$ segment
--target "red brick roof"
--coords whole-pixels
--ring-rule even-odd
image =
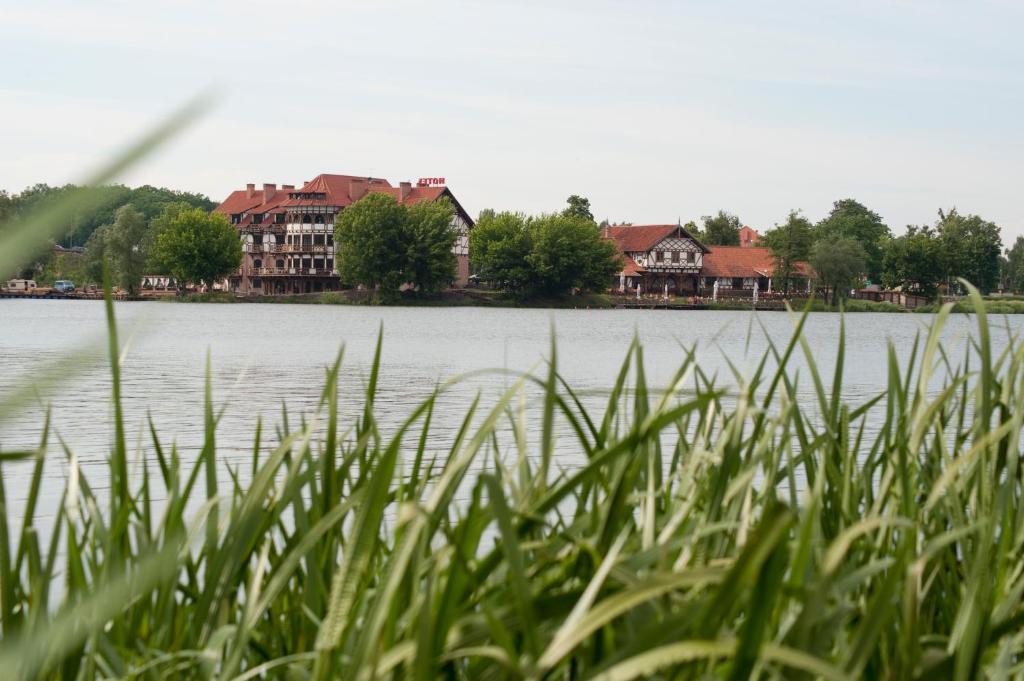
[[[649,251],[662,240],[678,231],[684,236],[692,239],[706,252],[707,248],[684,228],[678,225],[630,225],[608,226],[605,231],[605,236],[615,241],[620,250],[624,253]]]
[[[278,189],[269,202],[264,202],[262,190],[254,190],[250,197],[248,190],[233,191],[214,211],[225,214],[245,214],[240,224],[249,224],[252,214],[279,212],[286,207],[300,205],[304,206],[315,205],[335,206],[343,208],[354,202],[351,197],[353,193],[360,198],[367,193],[385,193],[405,204],[414,204],[423,201],[433,201],[446,195],[467,222],[472,226],[472,220],[451,193],[446,186],[410,187],[404,201],[400,201],[401,188],[392,186],[386,179],[334,174],[320,174],[297,189]],[[324,199],[293,198],[289,195],[323,193]],[[352,182],[365,182],[365,189],[361,192],[350,192]]]
[[[708,277],[751,278],[757,276],[772,276],[775,268],[770,249],[764,247],[750,246],[712,246],[709,253],[704,255],[701,275]],[[795,264],[796,271],[802,276],[808,276],[811,271],[808,263],[802,261]]]
[[[627,276],[633,276],[639,273],[645,272],[646,270],[635,262],[633,259],[628,256],[623,256],[624,264],[621,273]]]

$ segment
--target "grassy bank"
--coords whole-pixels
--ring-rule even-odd
[[[659,373],[655,392],[643,371],[641,346],[632,344],[603,410],[587,411],[558,373],[557,351],[540,374],[516,377],[500,400],[468,406],[463,427],[440,452],[431,424],[437,397],[423,403],[393,432],[378,427],[377,378],[388,368],[375,363],[366,385],[363,414],[354,424],[337,421],[339,362],[328,369],[318,412],[271,429],[253,423],[253,455],[245,476],[221,466],[215,432],[220,412],[206,388],[204,445],[194,462],[184,460],[153,424],[140,457],[130,447],[120,404],[120,350],[111,325],[114,435],[107,480],[89,480],[41,423],[39,450],[3,453],[1,481],[10,488],[12,471],[27,474],[27,511],[12,517],[0,484],[0,676],[5,678],[428,679],[968,679],[1018,677],[1024,657],[1024,477],[1019,460],[1024,410],[1024,347],[1014,338],[1004,353],[993,355],[985,314],[977,315],[976,356],[968,368],[952,366],[938,339],[948,308],[902,366],[890,349],[887,388],[864,401],[849,401],[842,385],[843,348],[811,348],[801,340],[799,319],[791,339],[778,339],[738,393],[727,396],[685,351],[674,374]],[[34,515],[46,457],[64,458],[68,481],[51,536],[41,536]],[[813,386],[812,404],[799,401],[791,359],[836,351],[835,377],[802,371],[801,382]],[[568,470],[553,456],[556,431],[582,464]],[[0,417],[8,417],[23,404],[16,387],[3,395]],[[525,390],[542,397],[533,424],[519,405]],[[865,429],[866,411],[875,406],[877,428]]]
[[[883,301],[879,302],[863,300],[845,300],[841,305],[833,306],[820,299],[815,298],[808,300],[791,300],[791,305],[802,310],[806,309],[813,312],[848,312],[852,313],[869,312],[899,313],[908,312],[906,308],[890,302]],[[752,301],[748,299],[722,299],[715,301],[706,301],[706,309],[719,310],[750,310],[752,306]]]
[[[992,297],[983,299],[984,310],[990,314],[1024,314],[1024,300],[1006,297]],[[963,299],[953,304],[952,311],[956,313],[974,313],[978,306],[972,299]],[[914,309],[915,312],[935,312],[941,307],[935,304]]]

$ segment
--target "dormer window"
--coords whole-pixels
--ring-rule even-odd
[[[265,214],[259,213],[252,215],[252,223],[254,224],[258,224],[262,223],[264,215]]]
[[[235,214],[231,214],[231,224],[236,224],[234,225],[240,224],[241,220],[241,214],[237,213]]]
[[[275,224],[285,224],[286,213],[277,213],[274,220]]]

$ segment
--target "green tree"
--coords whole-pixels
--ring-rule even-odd
[[[137,295],[147,260],[147,255],[144,250],[144,243],[147,227],[145,217],[130,204],[126,204],[117,210],[113,224],[109,228],[106,238],[106,253],[110,264],[112,279],[117,285],[128,291],[129,295]]]
[[[578,289],[582,291],[599,291],[608,288],[612,275],[622,268],[622,260],[615,245],[610,241],[602,239],[597,225],[591,220],[563,213],[543,216],[530,220],[527,225],[530,236],[531,250],[527,258],[530,269],[530,288],[537,293],[559,294]]]
[[[209,287],[226,277],[240,265],[242,257],[242,247],[236,230],[222,214],[210,214],[198,207],[178,212],[156,239],[152,262],[164,272],[177,280],[180,284],[203,284]]]
[[[568,207],[563,210],[563,215],[584,219],[593,222],[594,220],[589,199],[573,194],[567,198]]]
[[[455,209],[446,198],[436,201],[416,203],[406,208],[405,238],[406,260],[405,270],[407,279],[418,291],[426,293],[435,292],[449,286],[456,276],[456,257],[452,251],[459,234],[452,224]]]
[[[528,218],[524,214],[508,212],[496,213],[490,209],[481,212],[480,217],[470,234],[470,263],[475,274],[485,281],[491,282],[506,290],[521,291],[529,286],[531,279],[531,270],[527,260],[532,248],[531,237],[527,227]]]
[[[406,210],[390,196],[382,193],[371,193],[343,210],[336,222],[335,231],[336,262],[339,273],[345,282],[378,289],[382,298],[389,300],[396,298],[402,284],[406,281],[405,270],[407,255],[404,241],[405,233]]]
[[[798,263],[808,259],[813,241],[812,224],[794,209],[789,214],[785,223],[777,225],[762,236],[761,240],[771,251],[775,266],[774,278],[776,287],[787,293],[792,280],[798,272]]]
[[[826,287],[831,295],[831,303],[835,306],[840,298],[845,298],[848,290],[853,287],[864,270],[866,261],[865,251],[858,241],[850,237],[840,237],[834,240],[815,242],[810,255],[810,263],[816,274],[819,284]]]
[[[1011,248],[1006,250],[1005,254],[1005,258],[1002,264],[1003,274],[1003,287],[1016,293],[1024,291],[1024,236],[1018,236]]]
[[[742,226],[738,216],[719,210],[715,216],[702,216],[703,230],[701,230],[702,239],[707,245],[736,246],[740,245],[739,232]]]
[[[93,231],[90,235],[85,245],[83,255],[82,271],[87,279],[87,283],[98,284],[103,281],[103,269],[108,257],[107,250],[111,226],[103,225]]]
[[[948,212],[940,210],[936,228],[940,246],[943,271],[948,285],[956,287],[955,279],[961,277],[969,281],[986,294],[998,286],[999,274],[999,258],[1002,251],[1001,233],[998,226],[975,215],[962,215],[954,208]]]
[[[865,273],[870,281],[876,282],[880,280],[882,269],[882,244],[892,236],[889,228],[881,219],[879,215],[854,199],[844,199],[835,202],[829,215],[816,225],[814,231],[814,240],[827,242],[846,237],[856,240],[863,249],[865,256]]]
[[[882,246],[883,262],[881,281],[886,288],[900,287],[906,291],[914,291],[927,295],[935,294],[937,284],[942,280],[942,260],[939,242],[933,230],[928,227],[908,226],[906,233],[902,236],[886,240]]]

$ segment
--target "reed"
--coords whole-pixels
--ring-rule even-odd
[[[1000,354],[993,354],[987,317],[980,312],[969,356],[959,363],[945,354],[939,337],[950,308],[943,308],[903,369],[890,347],[887,390],[861,405],[843,400],[843,343],[831,381],[818,373],[798,316],[787,344],[772,344],[754,372],[727,394],[686,352],[666,390],[652,390],[645,377],[641,344],[632,343],[603,411],[588,410],[559,373],[554,344],[544,373],[523,375],[492,404],[473,403],[448,451],[430,455],[427,446],[438,393],[413,410],[394,433],[378,428],[376,396],[380,344],[366,387],[361,418],[345,424],[337,416],[340,358],[327,370],[319,408],[298,426],[283,422],[271,438],[257,421],[249,475],[218,462],[216,432],[219,415],[206,380],[204,446],[195,461],[184,461],[151,424],[140,476],[130,476],[120,401],[119,351],[113,305],[107,300],[114,430],[106,497],[97,494],[71,454],[54,445],[45,419],[36,451],[3,453],[0,467],[33,466],[24,515],[10,516],[0,474],[0,675],[4,678],[616,679],[653,678],[940,679],[1021,678],[1024,635],[1020,438],[1024,407],[1024,348],[1014,337]],[[52,532],[43,539],[34,519],[46,457],[65,456],[70,475]],[[799,403],[791,364],[797,354],[805,355],[817,402]],[[586,463],[564,472],[554,458],[556,432],[582,455]],[[527,424],[521,397],[540,392],[539,423]],[[876,436],[865,433],[870,410],[880,422]]]

